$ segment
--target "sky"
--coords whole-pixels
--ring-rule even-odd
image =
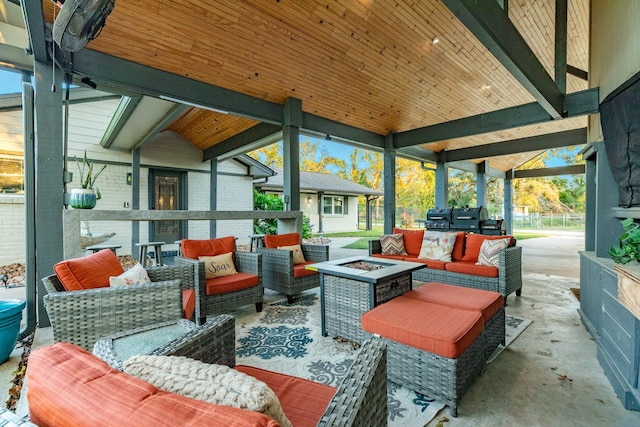
[[[0,94],[17,93],[21,92],[21,85],[22,77],[21,73],[17,73],[3,70],[0,70]]]

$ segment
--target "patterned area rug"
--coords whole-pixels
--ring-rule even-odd
[[[349,341],[338,338],[325,337],[321,335],[320,298],[317,291],[308,291],[295,299],[293,304],[288,304],[286,300],[278,301],[265,305],[262,313],[256,313],[251,305],[230,313],[236,317],[236,332],[237,364],[249,365],[280,372],[335,386],[345,374],[359,351],[358,345]],[[424,426],[443,408],[443,404],[423,396],[394,383],[388,383],[388,398],[389,426]],[[512,323],[507,315],[507,324],[518,325],[514,328],[508,326],[507,346],[531,322],[524,319],[517,319]],[[498,349],[492,357],[496,357],[502,349]]]

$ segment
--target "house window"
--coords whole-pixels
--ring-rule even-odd
[[[344,198],[341,196],[323,196],[323,213],[326,215],[343,215]]]
[[[24,194],[24,159],[22,156],[6,155],[0,155],[0,194]]]

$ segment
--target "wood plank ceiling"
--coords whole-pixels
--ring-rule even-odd
[[[245,0],[210,2],[202,0],[176,0],[165,2],[154,0],[117,1],[101,35],[86,48],[280,104],[292,97],[301,99],[303,111],[383,135],[399,132],[532,102],[533,98],[494,57],[439,0]],[[555,2],[550,0],[518,0],[509,2],[509,17],[549,73],[553,76]],[[193,108],[168,127],[201,149],[206,149],[256,124],[253,120]],[[585,116],[480,135],[425,144],[424,148],[437,151],[474,146],[587,126]],[[567,63],[588,72],[589,0],[568,0]],[[538,153],[525,153],[490,158],[490,167],[504,171],[516,167]],[[587,82],[568,74],[567,93],[587,89]],[[45,18],[52,23],[53,6],[51,0],[44,0]]]

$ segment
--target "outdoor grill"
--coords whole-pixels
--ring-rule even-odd
[[[505,220],[499,219],[493,220],[485,220],[481,225],[481,234],[490,235],[506,235],[507,229],[507,224]]]
[[[480,232],[482,224],[488,219],[488,210],[481,206],[479,207],[471,208],[467,207],[461,208],[452,208],[452,217],[449,229],[456,231],[471,231]]]
[[[425,222],[425,228],[429,229],[440,230],[448,230],[450,227],[450,223],[452,215],[452,208],[447,208],[443,209],[439,208],[436,208],[427,210],[427,218]]]

